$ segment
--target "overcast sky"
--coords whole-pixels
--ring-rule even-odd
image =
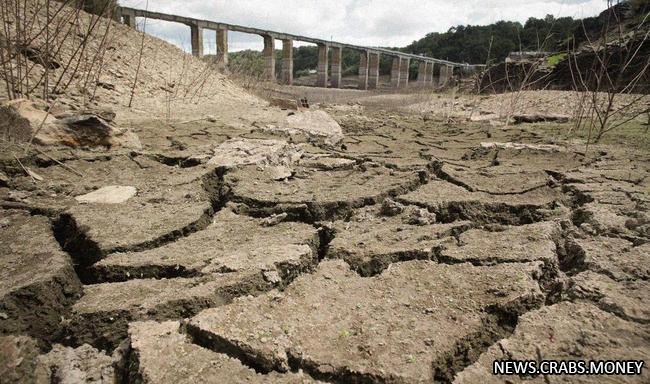
[[[580,18],[596,15],[606,8],[607,0],[319,0],[150,0],[148,6],[149,10],[254,27],[367,46],[385,46],[398,47],[407,45],[431,32],[443,32],[456,25],[485,25],[501,20],[525,22],[529,17],[541,18],[548,14]],[[165,39],[189,51],[189,28],[184,25],[153,20],[147,20],[147,32]],[[261,51],[262,37],[231,32],[229,36],[230,50],[256,49]],[[213,32],[205,31],[204,40],[206,53],[213,53],[216,39]],[[122,5],[145,9],[147,4],[146,0],[119,0]]]

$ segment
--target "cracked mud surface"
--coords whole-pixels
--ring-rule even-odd
[[[26,154],[20,159],[44,179],[35,184],[7,157],[0,160],[7,182],[0,185],[0,348],[6,359],[0,366],[0,376],[10,381],[154,383],[180,382],[287,383],[409,383],[542,382],[648,382],[647,369],[642,377],[492,377],[491,360],[503,358],[532,359],[646,359],[650,351],[650,152],[612,144],[595,146],[585,155],[583,146],[557,141],[538,124],[499,128],[474,123],[447,125],[415,115],[334,106],[327,109],[343,128],[342,144],[334,146],[304,139],[288,142],[284,132],[196,121],[179,127],[144,122],[138,132],[146,148],[143,152],[48,149],[49,154],[83,176],[37,154]],[[112,185],[135,193],[112,205],[79,197]],[[507,142],[557,145],[535,149],[493,145]]]

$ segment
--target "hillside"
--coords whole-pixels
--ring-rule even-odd
[[[183,119],[196,116],[217,107],[227,116],[229,109],[247,107],[257,108],[264,103],[240,88],[214,69],[211,65],[193,57],[171,44],[118,23],[53,2],[48,14],[42,1],[32,0],[27,3],[26,20],[34,20],[23,28],[28,31],[27,45],[22,52],[13,52],[13,60],[5,64],[2,73],[5,78],[0,84],[0,98],[30,97],[43,100],[46,81],[48,104],[58,110],[110,107],[117,112],[117,119],[148,119],[152,118]],[[131,107],[129,103],[140,59],[141,63]],[[15,41],[18,37],[0,35],[3,40]],[[0,20],[1,31],[12,30]],[[51,56],[44,59],[41,52],[51,52]],[[15,92],[9,92],[12,78]],[[47,60],[51,65],[43,66],[42,60]]]
[[[569,17],[556,18],[551,14],[542,19],[530,17],[523,25],[519,22],[501,21],[486,26],[458,25],[443,33],[433,32],[403,48],[407,52],[426,55],[454,61],[471,63],[502,62],[511,51],[531,51],[562,52],[572,47],[581,45],[589,40],[597,39],[601,31],[607,24],[607,11],[596,16],[580,19]],[[622,19],[638,22],[650,10],[647,0],[631,0],[621,2],[615,6],[617,12]]]

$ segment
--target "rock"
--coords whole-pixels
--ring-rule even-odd
[[[285,220],[288,216],[286,213],[282,213],[278,214],[275,214],[263,219],[261,224],[264,226],[274,226],[280,223]]]
[[[36,132],[40,126],[47,127],[53,126],[56,119],[51,115],[44,111],[44,105],[35,103],[25,99],[16,99],[0,105],[0,129],[3,137],[7,137],[19,142],[28,142]]]
[[[215,150],[215,155],[209,160],[208,164],[227,167],[232,167],[240,165],[258,164],[263,165],[291,165],[297,162],[302,155],[302,151],[295,145],[279,140],[247,139],[231,139],[220,144]]]
[[[557,145],[543,144],[530,144],[524,143],[502,142],[481,142],[480,144],[481,148],[494,149],[492,148],[503,149],[528,150],[550,152],[558,152],[562,151],[562,147]]]
[[[315,168],[323,170],[350,169],[356,164],[355,160],[337,157],[331,157],[327,155],[320,155],[318,156],[304,156],[299,162],[300,165],[307,167]]]
[[[476,114],[472,114],[468,120],[476,122],[481,121],[488,121],[497,120],[501,118],[501,116],[497,114],[493,113],[489,113],[481,114],[483,113],[480,113]]]
[[[329,260],[321,263],[314,274],[300,276],[280,294],[273,292],[257,297],[242,298],[227,306],[205,310],[189,320],[187,331],[194,341],[208,348],[226,350],[246,361],[253,361],[260,370],[286,372],[301,369],[313,376],[327,377],[330,382],[366,382],[423,383],[442,378],[449,381],[465,359],[456,352],[460,343],[474,349],[493,342],[503,335],[498,329],[496,313],[518,314],[543,305],[544,297],[532,276],[540,266],[536,264],[501,265],[492,267],[475,267],[468,264],[442,265],[428,261],[411,261],[395,264],[378,276],[367,278],[352,272],[344,262]],[[487,314],[488,308],[495,318]]]
[[[129,186],[106,186],[87,194],[74,197],[80,203],[103,204],[117,204],[125,202],[136,195],[137,191],[135,187]]]
[[[61,65],[57,59],[49,52],[43,52],[40,48],[33,46],[24,45],[18,48],[19,52],[23,55],[28,59],[33,62],[51,70],[57,69],[61,67]]]
[[[56,345],[46,354],[40,354],[36,340],[25,336],[0,336],[0,375],[3,383],[11,384],[34,383],[42,384],[49,383],[71,384],[88,383],[112,384],[117,382],[116,372],[113,366],[115,360],[86,344],[77,348],[65,347],[61,345]]]
[[[407,210],[406,216],[403,221],[407,224],[423,226],[435,224],[437,220],[436,214],[429,211],[425,208],[421,208],[410,206]]]
[[[46,354],[38,357],[38,364],[43,376],[47,378],[43,383],[53,383],[68,384],[87,383],[112,384],[116,382],[116,374],[113,364],[113,359],[109,356],[86,344],[76,348],[67,347],[60,345],[55,345],[53,349]]]
[[[56,120],[54,129],[44,131],[36,137],[41,144],[46,145],[64,144],[70,146],[86,146],[123,147],[137,149],[143,148],[138,138],[132,131],[125,129],[121,129],[110,125],[109,123],[98,116],[90,114],[80,114]]]
[[[280,98],[273,97],[270,101],[270,106],[274,106],[284,110],[296,110],[296,112],[299,108],[298,102],[296,100]]]
[[[80,113],[85,114],[93,114],[99,117],[107,122],[111,122],[115,119],[116,115],[116,114],[112,108],[108,107],[103,107],[105,108],[98,108],[85,110]]]
[[[566,123],[570,121],[570,116],[565,115],[551,114],[544,115],[540,114],[516,114],[511,116],[515,123],[516,124],[528,123],[547,122]]]
[[[115,85],[111,83],[98,81],[96,84],[100,87],[109,90],[114,90],[116,89]]]
[[[322,142],[326,145],[334,146],[339,145],[343,138],[343,132],[341,126],[328,114],[324,111],[318,110],[306,110],[297,112],[286,117],[286,120],[281,127],[273,129],[268,129],[271,131],[275,130],[284,131],[290,134],[295,133],[303,133],[311,140]]]
[[[279,181],[287,179],[291,177],[294,173],[294,171],[290,168],[286,166],[272,166],[268,168],[268,172],[272,180]]]
[[[650,352],[648,345],[648,330],[628,321],[623,320],[588,303],[577,303],[563,302],[527,313],[520,317],[514,333],[508,337],[499,341],[480,356],[478,360],[458,374],[454,380],[455,384],[487,383],[492,384],[521,383],[542,384],[550,382],[555,383],[640,383],[650,381],[650,372],[644,367],[642,376],[587,376],[565,375],[527,377],[511,376],[498,376],[492,374],[493,362],[497,360],[518,360],[522,361],[557,360],[564,361],[614,359],[628,359],[645,360]]]
[[[0,321],[0,334],[19,333],[30,335],[45,345],[60,336],[62,331],[62,318],[68,317],[70,304],[81,294],[81,285],[75,273],[70,257],[63,252],[52,234],[51,224],[45,216],[32,216],[22,211],[0,211],[0,217],[9,219],[9,225],[0,228],[0,290],[0,311],[7,317]]]
[[[37,341],[32,338],[25,336],[20,336],[9,335],[5,336],[0,336],[0,377],[3,383],[12,384],[37,383],[38,378],[44,379],[44,373],[38,365],[37,360],[39,353]],[[40,381],[43,383],[49,383],[49,381]]]
[[[109,124],[109,122],[94,114],[74,114],[58,119],[44,111],[45,107],[25,99],[18,99],[6,103],[0,107],[0,120],[6,123],[0,123],[0,129],[5,135],[18,141],[29,141],[33,135],[36,144],[47,145],[64,145],[74,147],[84,146],[93,147],[101,146],[106,147],[122,147],[138,149],[142,147],[137,135],[127,129],[118,128]]]
[[[4,172],[0,171],[0,187],[7,187],[10,180],[10,179]]]
[[[382,203],[380,213],[385,216],[391,217],[399,214],[403,212],[405,208],[402,204],[396,202],[390,198],[386,198]]]

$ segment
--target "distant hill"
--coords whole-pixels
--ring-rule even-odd
[[[556,18],[552,15],[547,15],[544,19],[530,18],[524,23],[503,21],[483,26],[461,25],[454,27],[443,33],[431,33],[407,46],[403,50],[410,53],[421,54],[454,61],[474,64],[490,62],[502,62],[509,53],[515,51],[535,51],[562,52],[567,50],[569,46],[579,46],[587,40],[599,35],[607,20],[602,13],[598,16],[581,19],[574,19],[570,17]],[[634,19],[634,15],[643,15],[649,8],[647,0],[632,0],[618,2],[615,7],[624,19]]]

